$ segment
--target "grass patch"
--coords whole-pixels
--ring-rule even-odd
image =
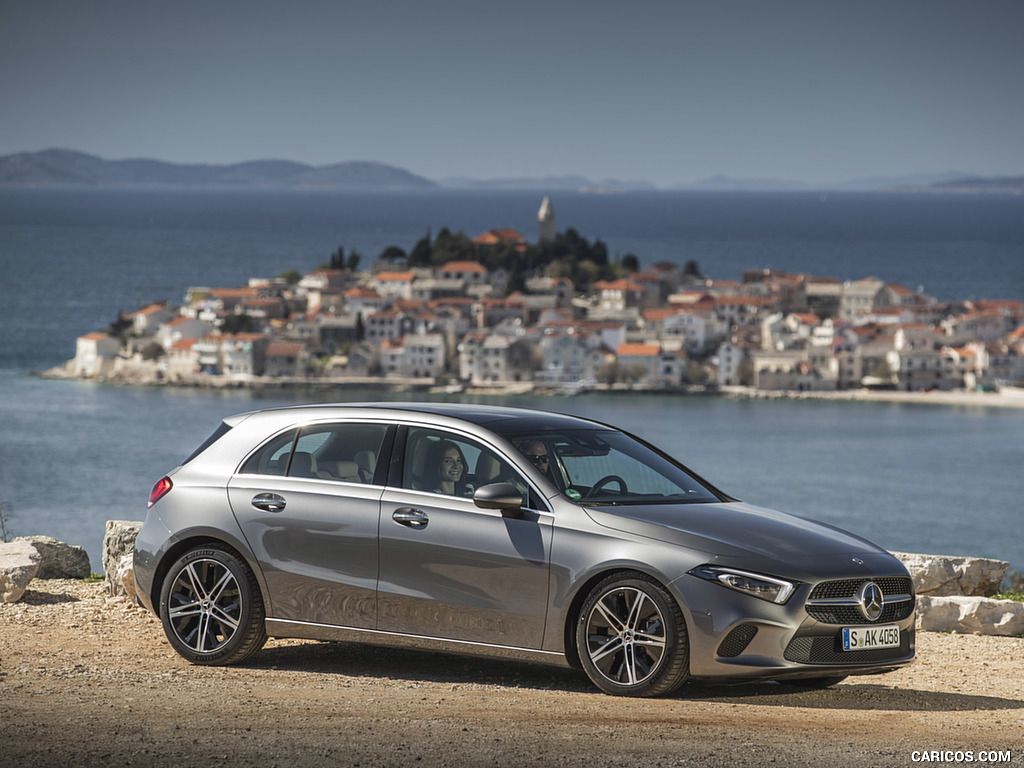
[[[1000,593],[994,596],[994,599],[1001,600],[1010,600],[1020,602],[1024,602],[1024,592],[1017,592],[1013,591],[1009,592]]]

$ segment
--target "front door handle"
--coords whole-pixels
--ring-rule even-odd
[[[263,511],[274,512],[281,512],[286,506],[286,501],[282,496],[270,492],[257,494],[251,501],[252,506]]]
[[[413,528],[423,528],[428,524],[429,519],[426,513],[420,510],[413,508],[399,508],[393,512],[392,519],[402,525]]]

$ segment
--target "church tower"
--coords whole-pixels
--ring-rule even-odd
[[[549,196],[545,196],[538,213],[538,242],[542,243],[545,241],[555,239],[557,232],[555,214],[554,209]]]

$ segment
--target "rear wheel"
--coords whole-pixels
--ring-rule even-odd
[[[682,612],[672,597],[658,582],[639,572],[627,572],[610,576],[596,585],[585,601],[577,623],[576,634],[577,650],[584,669],[594,684],[607,693],[635,697],[652,697],[670,693],[683,684],[688,676],[688,640]]]
[[[194,664],[224,665],[242,662],[260,650],[267,640],[264,623],[264,608],[257,581],[248,565],[227,548],[216,545],[206,545],[190,550],[171,567],[161,589],[160,612],[165,633],[171,645],[178,654]]]

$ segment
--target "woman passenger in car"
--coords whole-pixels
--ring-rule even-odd
[[[470,496],[473,490],[466,484],[466,462],[461,450],[455,443],[448,441],[441,441],[433,447],[430,465],[435,474],[433,492],[455,496]]]

